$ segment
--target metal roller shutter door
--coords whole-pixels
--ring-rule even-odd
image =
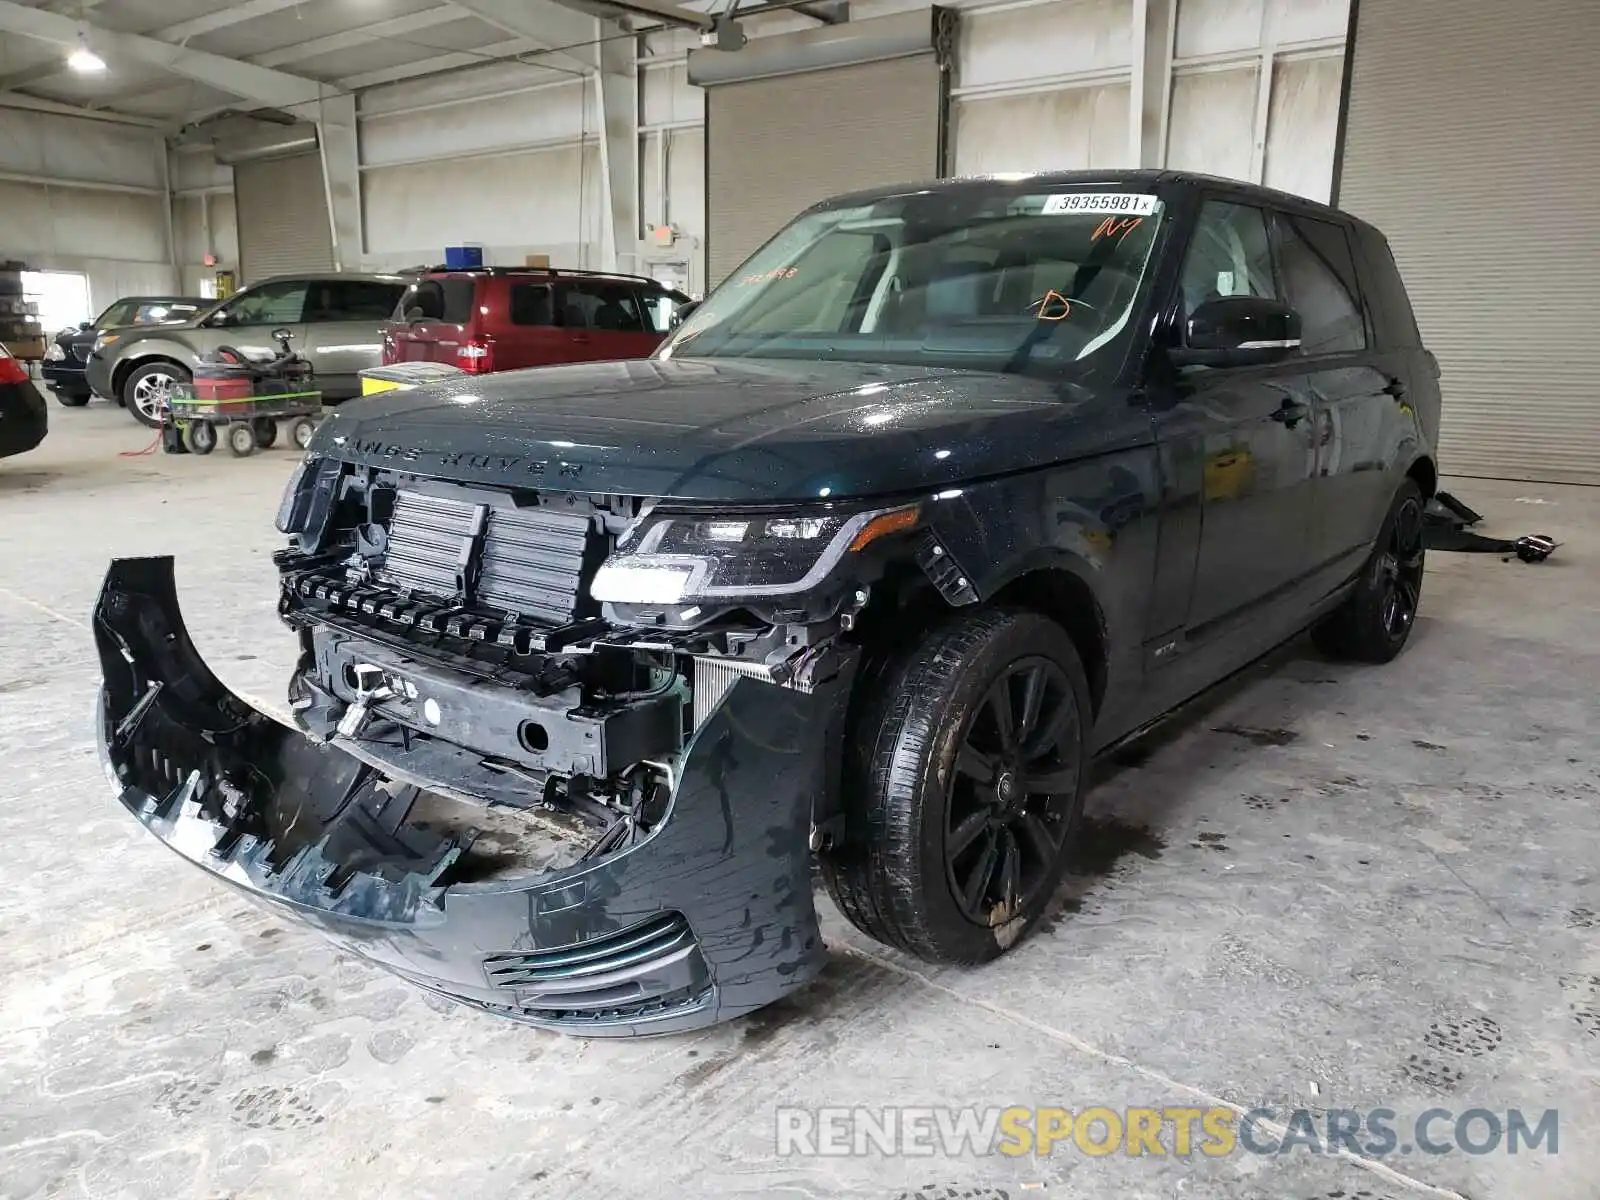
[[[1337,203],[1376,224],[1391,240],[1428,346],[1439,356],[1444,373],[1440,461],[1445,472],[1489,477],[1600,484],[1600,388],[1595,384],[1593,325],[1600,303],[1600,201],[1600,93],[1594,88],[1594,64],[1600,61],[1600,20],[1593,0],[1359,0]]]
[[[721,281],[800,210],[830,195],[879,185],[924,180],[938,175],[945,76],[933,54],[887,62],[856,65],[712,87],[707,94],[708,202],[708,278],[713,284]]]
[[[233,170],[242,281],[248,283],[277,274],[332,271],[334,267],[332,240],[320,154],[313,152],[237,163]]]

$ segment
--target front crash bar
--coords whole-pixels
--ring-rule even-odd
[[[195,650],[178,608],[171,557],[113,560],[92,621],[104,678],[96,714],[101,756],[125,809],[174,852],[274,910],[317,928],[342,947],[441,994],[529,1023],[597,1036],[625,1036],[701,1027],[750,1012],[805,984],[822,968],[824,953],[811,893],[807,842],[814,801],[824,787],[829,731],[844,706],[826,685],[810,695],[747,678],[739,681],[684,751],[667,814],[647,838],[555,871],[530,870],[480,883],[451,883],[450,871],[472,841],[393,824],[374,834],[368,800],[386,781],[339,745],[277,723],[222,686]],[[362,838],[349,837],[353,815],[361,815]]]

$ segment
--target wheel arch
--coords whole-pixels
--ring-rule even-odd
[[[1423,454],[1414,459],[1407,469],[1406,475],[1417,483],[1423,494],[1425,501],[1436,494],[1438,483],[1437,467],[1430,456]]]
[[[175,354],[164,349],[141,351],[138,355],[129,357],[115,364],[112,376],[112,391],[119,398],[129,376],[137,369],[156,363],[164,362],[176,367],[192,375],[192,367]]]
[[[1089,684],[1093,711],[1098,716],[1107,692],[1111,639],[1104,608],[1086,574],[1089,565],[1064,554],[1036,558],[1019,566],[992,587],[986,601],[991,605],[1026,609],[1048,618],[1065,630],[1078,652]]]

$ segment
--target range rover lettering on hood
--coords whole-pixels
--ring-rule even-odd
[[[584,472],[583,464],[533,459],[522,456],[457,452],[434,452],[421,447],[377,440],[339,436],[333,439],[333,444],[341,454],[366,460],[436,466],[441,469],[500,473],[508,475],[551,476],[562,478],[579,478]]]

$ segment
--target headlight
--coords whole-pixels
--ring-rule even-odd
[[[118,340],[121,335],[113,333],[99,335],[96,339],[93,346],[93,351],[98,352],[102,349]]]
[[[674,604],[685,601],[735,601],[796,595],[819,585],[849,553],[858,552],[882,536],[910,528],[918,522],[918,505],[850,512],[802,512],[771,514],[660,514],[645,521],[599,569],[589,591],[597,601],[626,604]]]
[[[50,362],[56,362],[63,361],[66,356],[66,352],[59,343],[52,343],[48,348],[44,356],[44,360]]]

